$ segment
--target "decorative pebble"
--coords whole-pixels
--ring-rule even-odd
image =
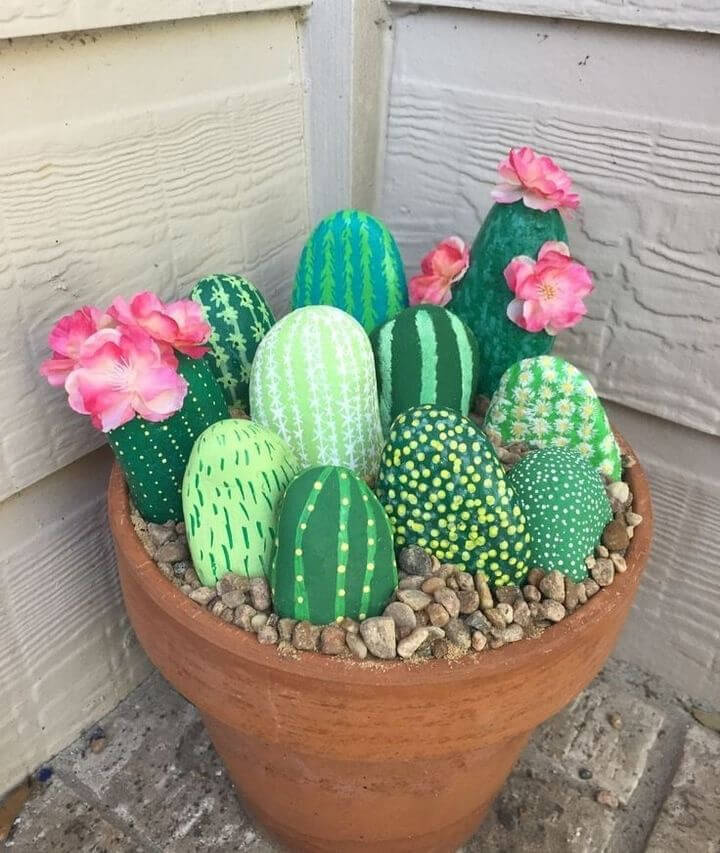
[[[451,618],[457,618],[460,612],[460,601],[457,594],[452,589],[444,588],[436,591],[433,596],[435,601],[443,606],[447,611]]]
[[[431,557],[424,549],[417,545],[408,545],[400,550],[398,557],[398,568],[412,575],[418,575],[422,576],[429,575],[432,570],[432,561]]]
[[[499,602],[496,606],[496,612],[500,614],[504,621],[507,626],[513,621],[513,607],[509,604],[505,602]]]
[[[277,629],[274,625],[265,624],[260,627],[257,633],[257,639],[260,644],[271,645],[276,645],[279,640],[279,635]],[[263,614],[258,614],[258,616],[265,615]]]
[[[421,590],[425,593],[432,596],[438,589],[445,587],[445,582],[443,578],[434,576],[427,579],[422,583]]]
[[[207,606],[212,601],[216,598],[216,590],[213,588],[204,586],[192,591],[189,595],[190,598],[197,603],[203,606]]]
[[[235,614],[234,623],[246,631],[252,630],[252,620],[257,613],[257,612],[250,604],[244,604],[235,609]]]
[[[459,613],[466,615],[471,614],[479,608],[480,602],[479,594],[474,589],[468,590],[460,590],[457,594],[459,601]]]
[[[629,539],[626,529],[626,525],[618,519],[613,519],[604,529],[602,535],[602,543],[611,551],[621,551],[628,547]]]
[[[256,613],[251,620],[251,628],[254,632],[258,632],[261,628],[265,626],[268,620],[268,615],[265,613]]]
[[[250,579],[246,577],[231,572],[224,575],[216,584],[216,590],[221,597],[231,592],[238,591],[244,593],[249,591],[250,587]],[[186,580],[191,583],[186,571]]]
[[[447,659],[450,655],[451,645],[445,637],[434,641],[432,647],[432,656],[437,659]]]
[[[485,635],[480,631],[475,631],[472,635],[471,642],[471,646],[474,651],[479,652],[485,649],[487,643],[487,639]]]
[[[259,577],[255,577],[251,581],[249,590],[251,603],[256,610],[261,611],[268,610],[271,605],[270,591],[266,579]]]
[[[538,606],[538,615],[542,618],[555,623],[561,621],[566,615],[566,610],[563,604],[554,600],[543,600]]]
[[[617,809],[619,806],[619,798],[612,792],[605,789],[601,789],[596,792],[595,797],[596,802],[610,809]]]
[[[467,625],[459,619],[452,617],[445,627],[445,635],[447,639],[451,644],[467,651],[471,645],[471,632]]]
[[[568,613],[573,612],[577,607],[579,603],[579,589],[584,588],[581,583],[576,583],[568,577],[565,577],[565,590],[564,605]]]
[[[346,643],[348,648],[354,657],[359,660],[363,660],[367,657],[368,651],[367,647],[362,639],[358,634],[348,633],[345,638]]]
[[[399,601],[389,603],[382,615],[392,618],[395,624],[396,637],[399,641],[411,634],[415,629],[417,625],[417,619],[414,610],[407,604]]]
[[[344,617],[339,623],[343,630],[348,633],[357,634],[359,633],[359,623],[355,620],[348,617]]]
[[[583,581],[583,585],[588,599],[594,596],[598,592],[600,588],[598,584],[592,578],[588,578]]]
[[[480,597],[480,606],[483,610],[491,608],[494,606],[494,600],[488,583],[483,573],[478,572],[476,576],[476,588]]]
[[[410,589],[414,589],[416,590],[421,588],[425,580],[423,576],[413,575],[402,578],[399,582],[397,588],[399,590]]]
[[[244,592],[239,589],[234,589],[223,594],[221,600],[223,605],[229,608],[234,608],[238,607],[245,602],[246,597]]]
[[[392,618],[381,616],[383,617],[373,617],[360,623],[360,633],[370,653],[381,659],[393,659],[396,655],[396,647],[395,624]],[[429,602],[429,597],[425,596]]]
[[[459,572],[456,574],[457,588],[461,591],[475,590],[474,580],[473,576],[467,572]]]
[[[418,627],[426,626],[430,624],[430,620],[426,609],[416,612],[416,622]]]
[[[610,499],[618,502],[623,505],[626,504],[630,497],[630,493],[628,484],[621,480],[612,482],[606,487],[606,491]]]
[[[489,632],[492,626],[486,615],[481,611],[477,611],[471,614],[466,618],[465,622],[468,627],[476,631]]]
[[[215,600],[210,608],[210,612],[214,615],[220,617],[225,607],[220,599]]]
[[[416,629],[406,637],[399,642],[397,646],[397,653],[399,657],[406,659],[412,656],[429,636],[429,631],[427,627],[421,627]]]
[[[621,715],[617,712],[610,712],[607,717],[608,721],[612,728],[619,730],[621,729],[623,724]]]
[[[292,642],[294,647],[299,650],[308,651],[316,651],[318,647],[321,631],[320,627],[316,626],[305,620],[296,623],[293,633]]]
[[[565,579],[563,574],[556,570],[551,571],[540,580],[539,585],[540,592],[547,598],[559,602],[564,601],[565,595]]]
[[[516,642],[522,639],[524,635],[523,627],[518,624],[512,624],[501,630],[500,638],[506,643],[511,643]]]
[[[151,540],[155,546],[160,546],[171,540],[175,540],[177,535],[173,521],[168,527],[166,524],[159,524],[148,521],[147,528]]]
[[[643,516],[637,513],[629,511],[625,513],[625,520],[627,524],[632,527],[638,526],[643,520]]]
[[[188,560],[190,556],[188,548],[187,542],[180,539],[169,541],[159,547],[155,553],[155,557],[156,561],[175,563],[182,560]]]
[[[536,586],[529,584],[523,587],[522,592],[524,597],[527,602],[539,602],[542,596],[539,590]]]
[[[602,559],[601,557],[591,571],[592,579],[597,583],[599,587],[605,587],[610,585],[614,579],[615,569],[613,563],[610,559]]]
[[[540,581],[544,578],[545,573],[542,569],[535,567],[529,571],[527,578],[527,584],[539,587]]]
[[[502,629],[507,625],[504,614],[498,608],[491,608],[483,612],[487,619],[493,627]]]
[[[346,646],[346,637],[345,632],[338,624],[325,626],[322,630],[320,637],[320,650],[323,654],[330,655],[338,655],[344,653]]]
[[[420,590],[408,589],[410,590],[399,590],[397,594],[398,601],[408,605],[414,611],[419,611],[424,609],[432,600],[429,596]]]
[[[605,558],[609,557],[609,552],[607,548],[602,544],[598,544],[595,548],[595,557],[601,557]]]
[[[427,612],[430,622],[433,626],[444,627],[450,619],[450,615],[443,605],[433,602],[428,607],[426,612]]]
[[[277,629],[278,627],[279,640],[286,642],[291,642],[292,640],[294,629],[297,623],[297,620],[290,618],[283,618],[278,621]]]
[[[516,623],[522,627],[527,627],[531,621],[530,609],[527,603],[524,599],[520,598],[513,607],[513,622]]]
[[[579,778],[583,780],[587,780],[591,779],[593,775],[591,770],[582,766],[578,771]]]
[[[627,571],[627,565],[625,557],[620,554],[614,552],[610,554],[610,558],[614,566],[616,572],[623,574]]]

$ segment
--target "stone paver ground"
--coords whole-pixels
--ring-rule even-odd
[[[687,712],[688,703],[662,683],[625,664],[612,660],[592,685],[563,712],[538,730],[483,824],[464,848],[464,853],[640,853],[720,853],[720,735],[697,724]],[[40,785],[19,816],[5,849],[18,853],[189,853],[207,850],[246,853],[279,853],[241,808],[195,710],[156,673],[100,722],[108,741],[100,753],[91,752],[86,738],[81,738],[50,762],[53,772],[50,782]],[[594,800],[599,788],[616,795],[619,806],[611,809]],[[619,714],[619,727],[610,724],[608,716]]]

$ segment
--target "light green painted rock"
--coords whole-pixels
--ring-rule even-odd
[[[600,475],[577,451],[564,448],[545,448],[528,453],[509,471],[508,480],[523,508],[532,540],[532,564],[547,571],[556,569],[577,582],[588,576],[584,561],[593,551],[601,536],[603,529],[612,518],[612,510]]]
[[[372,349],[368,338],[361,325],[347,313],[329,306],[312,306],[295,310],[280,320],[269,332],[258,347],[251,371],[250,392],[251,415],[254,420],[278,433],[294,451],[303,467],[319,464],[344,465],[363,478],[373,478],[377,471],[382,445],[377,389]]]
[[[622,478],[620,452],[604,409],[588,379],[573,365],[558,357],[545,355],[523,360],[513,365],[504,373],[486,414],[484,429],[493,440],[503,443],[525,441],[537,447],[549,446],[574,449],[599,471],[614,481]]]
[[[204,585],[212,586],[224,575],[231,572],[247,576],[269,575],[277,532],[277,513],[282,495],[299,468],[296,458],[283,441],[272,432],[248,420],[226,419],[213,425],[202,433],[195,443],[183,478],[182,495],[187,538],[193,562],[199,578]]]
[[[504,471],[488,439],[471,420],[450,409],[426,405],[407,410],[394,421],[383,455],[376,492],[393,526],[396,548],[415,543],[433,554],[442,562],[460,565],[468,572],[484,571],[491,585],[521,584],[530,568],[530,538],[521,507],[506,481]]]

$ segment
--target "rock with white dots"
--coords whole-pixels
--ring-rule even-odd
[[[545,448],[528,453],[508,474],[508,480],[522,506],[532,538],[532,564],[545,570],[557,570],[577,582],[587,577],[586,557],[591,554],[598,543],[605,526],[612,517],[612,510],[600,475],[577,451],[561,448]]]
[[[395,419],[383,452],[376,490],[393,526],[396,547],[414,544],[424,548],[444,563],[452,564],[469,572],[484,571],[491,585],[522,584],[529,568],[530,537],[521,508],[506,480],[504,471],[488,439],[471,420],[452,410],[425,404],[409,410]]]
[[[177,353],[178,371],[188,384],[186,396],[181,409],[165,421],[151,422],[137,416],[130,421],[107,433],[108,441],[125,475],[133,502],[145,521],[162,523],[172,520],[179,521],[183,516],[181,491],[183,475],[195,441],[206,428],[229,415],[221,389],[206,362]]]
[[[327,465],[309,468],[297,476],[290,484],[283,499],[278,522],[278,542],[270,578],[275,610],[280,616],[310,621],[315,624],[325,624],[349,618],[360,620],[381,614],[397,585],[397,575],[390,524],[382,507],[365,482],[348,469],[340,466]]]
[[[508,368],[503,375],[486,414],[484,429],[496,443],[527,442],[536,447],[564,447],[576,450],[594,467],[613,481],[621,480],[621,465],[620,452],[605,411],[590,382],[575,366],[558,357],[543,355],[521,360]]]
[[[250,577],[267,575],[270,569],[277,532],[277,514],[284,490],[299,468],[296,457],[279,437],[272,432],[248,420],[226,419],[207,428],[195,442],[184,476],[182,496],[187,539],[196,573],[203,584],[214,587],[218,580],[230,572]]]

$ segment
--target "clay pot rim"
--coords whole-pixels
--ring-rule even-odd
[[[627,573],[616,575],[612,585],[600,590],[589,601],[559,623],[551,626],[538,638],[507,645],[499,649],[476,653],[471,652],[458,660],[428,660],[414,664],[398,659],[387,661],[360,661],[295,650],[286,655],[279,654],[275,645],[260,645],[254,635],[219,619],[187,597],[162,574],[137,537],[130,518],[128,491],[122,471],[116,462],[111,473],[108,491],[108,512],[113,535],[130,562],[142,589],[168,617],[184,624],[188,630],[233,656],[238,656],[255,665],[304,678],[342,682],[354,685],[410,687],[484,677],[491,679],[501,671],[505,673],[539,665],[544,655],[560,655],[589,625],[607,618],[626,596],[633,595],[649,553],[652,536],[652,507],[647,477],[639,462],[627,470],[626,478],[635,499],[634,510],[643,516],[643,521],[637,528],[626,553]],[[630,446],[618,435],[623,450],[632,452]]]

